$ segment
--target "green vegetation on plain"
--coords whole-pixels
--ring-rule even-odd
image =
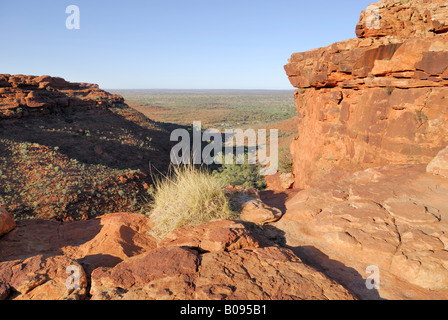
[[[138,110],[150,118],[158,121],[186,125],[190,125],[195,121],[202,121],[204,129],[211,128],[221,129],[238,127],[239,128],[251,127],[279,122],[296,116],[293,92],[288,90],[161,90],[112,90],[112,92],[122,95],[126,101],[142,106]]]

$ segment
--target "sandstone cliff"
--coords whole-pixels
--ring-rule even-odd
[[[297,88],[295,98],[299,119],[298,124],[299,136],[291,147],[294,160],[295,187],[306,188],[286,203],[286,215],[273,226],[282,232],[284,243],[306,262],[316,267],[354,292],[362,299],[448,299],[447,207],[448,183],[447,177],[448,61],[447,7],[445,1],[410,0],[406,1],[380,1],[362,13],[356,31],[358,38],[336,43],[330,46],[292,55],[285,69],[293,86]],[[378,290],[367,290],[365,284],[368,266],[377,266],[381,276],[381,284]]]
[[[330,46],[292,55],[285,69],[292,85],[296,88],[295,99],[299,117],[298,126],[299,136],[292,146],[296,187],[309,186],[310,182],[338,169],[355,171],[392,164],[427,164],[442,149],[448,144],[447,126],[448,114],[446,102],[448,95],[448,59],[447,8],[444,1],[411,0],[407,1],[381,1],[375,4],[378,10],[380,20],[377,26],[365,22],[371,21],[372,9],[363,12],[356,30],[359,38],[336,43]]]

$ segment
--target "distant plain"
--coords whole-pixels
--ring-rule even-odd
[[[203,128],[214,128],[218,129],[233,128],[259,128],[273,125],[295,117],[296,113],[294,102],[294,95],[292,90],[108,90],[113,93],[122,95],[130,106],[136,109],[154,121],[184,125],[192,125],[193,121],[201,121]]]

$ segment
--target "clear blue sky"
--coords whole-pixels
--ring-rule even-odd
[[[0,0],[0,27],[2,31],[0,57],[0,73],[60,76],[70,81],[98,83],[104,89],[151,88],[193,89],[292,89],[282,68],[292,53],[304,51],[355,37],[355,27],[361,12],[374,0],[294,0],[145,0],[70,0]],[[68,16],[65,12],[66,7],[73,4],[80,8],[80,30],[69,30],[64,26]]]

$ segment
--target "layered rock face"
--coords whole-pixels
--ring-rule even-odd
[[[362,12],[360,20],[356,28],[356,33],[359,38],[394,36],[421,36],[428,37],[443,33],[448,31],[448,6],[445,0],[420,0],[418,1],[412,0],[401,1],[383,1],[370,5],[366,11]]]
[[[25,116],[37,114],[47,114],[68,107],[81,107],[92,108],[98,106],[105,106],[123,102],[123,98],[117,95],[113,95],[99,89],[98,85],[83,83],[70,83],[61,78],[46,76],[36,76],[14,75],[2,74],[0,77],[0,118],[19,118]]]
[[[448,111],[448,60],[447,7],[444,1],[411,0],[407,1],[380,1],[362,13],[357,29],[358,38],[345,41],[306,52],[293,54],[285,69],[292,84],[297,88],[295,97],[299,118],[299,136],[292,146],[294,161],[295,186],[306,188],[286,203],[286,212],[282,219],[274,224],[286,244],[301,258],[354,292],[362,299],[448,299],[447,207],[448,183],[447,131]],[[366,283],[371,274],[375,269],[380,282],[376,289],[367,288]]]
[[[447,127],[448,115],[447,102],[448,94],[448,37],[446,25],[447,15],[443,13],[448,10],[443,1],[410,0],[406,1],[382,1],[373,5],[378,8],[378,24],[374,23],[372,10],[363,11],[357,30],[358,38],[336,43],[330,46],[292,55],[285,69],[293,86],[299,88],[294,94],[299,117],[299,136],[292,146],[294,162],[295,187],[307,187],[312,181],[338,169],[355,171],[392,164],[428,164],[448,143]]]

